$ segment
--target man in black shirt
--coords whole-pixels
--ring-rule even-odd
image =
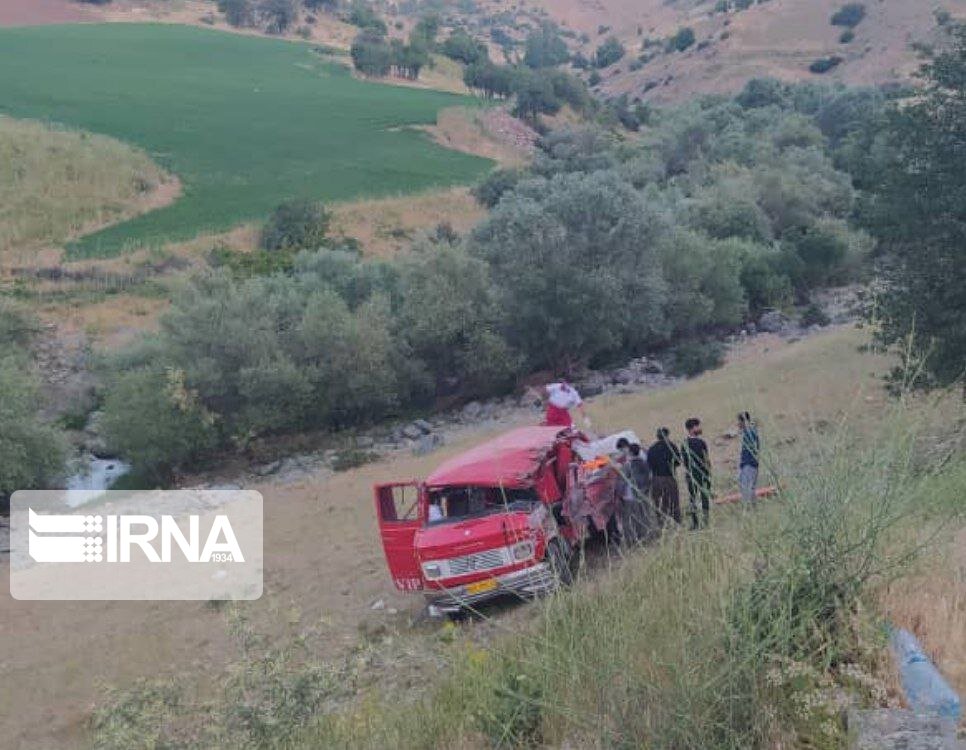
[[[681,524],[681,513],[678,487],[675,472],[676,468],[681,462],[679,451],[670,440],[669,431],[665,426],[657,430],[657,441],[647,450],[647,461],[652,473],[652,495],[658,514],[662,526],[668,517],[673,518],[676,523]]]
[[[700,419],[693,417],[685,421],[685,428],[688,436],[681,448],[682,458],[689,495],[689,506],[692,523],[692,530],[699,529],[698,505],[700,500],[703,524],[706,528],[709,523],[709,513],[711,493],[711,467],[707,443],[701,438],[702,431]]]

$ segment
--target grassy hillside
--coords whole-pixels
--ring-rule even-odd
[[[407,126],[433,124],[440,108],[464,101],[456,96],[360,82],[335,65],[322,63],[307,45],[174,26],[124,25],[55,26],[0,30],[0,112],[17,117],[42,118],[113,136],[141,147],[182,180],[185,194],[174,205],[84,238],[74,249],[76,255],[111,255],[130,245],[186,238],[264,215],[284,199],[300,197],[331,201],[366,195],[386,195],[469,181],[487,168],[486,160],[441,149]]]
[[[31,248],[41,243],[59,243],[83,230],[131,216],[168,178],[145,153],[110,138],[49,127],[41,123],[18,121],[0,116],[0,258],[15,248]]]
[[[131,623],[130,611],[116,603],[95,609],[71,604],[69,621],[46,622],[40,632],[50,645],[89,636],[79,670],[124,688],[165,664],[165,678],[101,699],[97,734],[104,747],[161,744],[204,746],[209,729],[234,746],[258,745],[261,731],[282,745],[307,724],[304,747],[505,747],[544,743],[551,747],[753,747],[749,733],[774,729],[775,714],[761,714],[758,722],[730,723],[719,711],[732,698],[741,711],[766,697],[781,709],[803,709],[802,717],[781,716],[788,734],[775,733],[776,742],[798,730],[810,732],[811,747],[841,747],[841,725],[827,725],[828,674],[821,674],[823,653],[809,652],[783,670],[779,659],[756,662],[749,651],[729,653],[724,638],[743,616],[763,611],[742,600],[760,557],[769,561],[769,583],[791,581],[812,541],[822,538],[824,518],[878,566],[920,539],[901,518],[920,528],[939,557],[925,556],[913,573],[948,583],[945,602],[962,602],[966,589],[942,558],[948,536],[927,536],[939,520],[951,534],[960,524],[954,508],[966,481],[962,470],[912,475],[900,471],[915,445],[931,445],[933,425],[954,423],[952,403],[939,423],[932,409],[896,416],[877,381],[890,361],[860,348],[867,338],[861,331],[840,329],[793,344],[767,337],[738,348],[728,366],[672,389],[597,399],[588,406],[595,422],[606,428],[629,425],[643,437],[664,423],[679,433],[682,420],[695,412],[704,417],[720,488],[731,489],[737,445],[723,435],[738,408],[749,407],[762,421],[770,471],[781,473],[789,492],[746,525],[734,508],[716,509],[711,534],[686,535],[582,582],[572,594],[550,603],[489,612],[495,619],[458,626],[413,626],[420,602],[391,589],[371,511],[370,486],[394,478],[424,476],[441,461],[506,428],[506,424],[468,431],[431,456],[396,455],[359,469],[282,486],[267,481],[256,487],[274,500],[266,518],[267,592],[262,601],[237,607],[226,619],[189,603],[165,603],[146,621]],[[878,633],[878,591],[863,588],[862,616],[847,617],[865,640],[854,652],[834,651],[877,691],[891,691]],[[90,680],[65,681],[45,701],[11,689],[4,698],[29,713],[53,702],[67,718],[91,700]],[[41,654],[35,637],[15,637],[0,649],[21,654],[20,668],[56,675],[62,661],[51,645]],[[887,604],[901,625],[912,625],[922,588],[898,581]],[[846,508],[858,508],[892,528],[870,549]],[[928,642],[932,623],[953,634],[957,615],[946,606],[921,619],[919,633]],[[783,648],[806,642],[809,621],[784,619],[780,610],[773,623],[788,626]],[[749,670],[775,668],[768,696],[747,693]],[[199,693],[213,702],[204,707],[195,688],[203,671],[215,685]],[[242,656],[233,656],[229,630],[250,645]],[[10,616],[29,617],[38,608],[18,601]],[[966,639],[946,643],[948,658],[954,661]],[[111,650],[132,655],[124,661],[103,658]],[[736,742],[706,741],[716,730]],[[830,646],[857,645],[848,634]],[[311,718],[318,713],[330,714],[318,728]],[[816,700],[817,714],[808,713],[806,700]],[[836,558],[852,565],[861,555]]]
[[[943,37],[936,20],[966,16],[965,0],[944,0],[940,2],[909,2],[905,0],[865,0],[865,16],[842,42],[843,27],[830,24],[831,16],[849,0],[589,0],[538,0],[525,6],[506,0],[477,3],[478,10],[468,17],[472,29],[474,16],[487,16],[487,24],[476,27],[480,37],[489,37],[491,28],[518,41],[514,54],[522,54],[519,44],[529,31],[548,18],[560,25],[567,37],[569,47],[591,61],[599,44],[614,35],[627,50],[623,59],[598,71],[601,80],[596,90],[606,98],[621,94],[657,102],[683,102],[698,94],[738,92],[750,78],[771,76],[788,82],[829,79],[856,86],[910,81],[919,64],[918,51],[933,45]],[[694,42],[684,51],[666,51],[666,42],[682,27],[694,30]],[[832,56],[842,58],[837,66],[823,74],[810,72],[812,62]]]

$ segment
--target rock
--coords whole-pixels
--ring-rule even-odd
[[[635,381],[635,374],[628,368],[623,368],[613,372],[611,375],[611,379],[614,384],[621,385],[629,385]]]
[[[252,473],[258,476],[265,476],[277,473],[282,468],[282,460],[280,459],[265,463],[254,465],[251,468]]]
[[[434,428],[431,423],[424,419],[418,419],[413,422],[413,425],[419,429],[423,434],[428,434],[432,432]]]
[[[480,415],[480,419],[486,420],[495,418],[497,414],[497,404],[491,401],[483,403]]]
[[[789,320],[783,313],[777,310],[771,310],[763,314],[758,321],[758,328],[764,332],[775,333],[779,333],[788,326]]]
[[[413,454],[419,456],[428,454],[436,450],[444,444],[445,440],[442,434],[436,433],[421,436],[415,443],[412,448]]]
[[[577,389],[583,398],[593,397],[602,394],[611,384],[611,378],[599,372],[590,372],[576,385]]]
[[[477,401],[471,401],[465,405],[461,411],[461,418],[465,421],[473,421],[479,418],[483,410],[483,407],[481,403]]]
[[[758,331],[758,326],[753,322],[749,322],[746,327],[747,333],[750,335],[756,335]]]
[[[411,440],[416,440],[421,437],[424,433],[414,422],[403,427],[401,431],[402,436]]]
[[[848,712],[848,725],[852,750],[966,750],[966,742],[957,740],[954,723],[932,716],[916,714],[906,709],[879,709],[865,710],[853,709]]]
[[[356,437],[355,442],[356,447],[364,449],[372,448],[375,443],[375,439],[370,436],[365,435]]]
[[[664,367],[659,361],[652,359],[646,359],[643,364],[643,372],[650,374],[664,374]]]

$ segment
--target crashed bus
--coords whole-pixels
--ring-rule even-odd
[[[377,485],[374,489],[375,505],[387,564],[394,583],[399,590],[424,593],[432,615],[454,614],[489,599],[508,594],[524,597],[537,596],[572,582],[574,552],[593,532],[616,531],[627,538],[642,534],[646,523],[644,504],[622,501],[623,481],[618,467],[610,460],[620,436],[638,442],[630,431],[595,440],[575,429],[552,426],[519,427],[446,461],[425,479]]]

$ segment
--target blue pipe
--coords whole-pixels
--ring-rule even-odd
[[[891,633],[891,646],[898,665],[902,684],[909,706],[915,713],[935,715],[958,724],[962,715],[962,708],[960,698],[923,651],[920,644],[913,634],[903,629],[893,629]]]

